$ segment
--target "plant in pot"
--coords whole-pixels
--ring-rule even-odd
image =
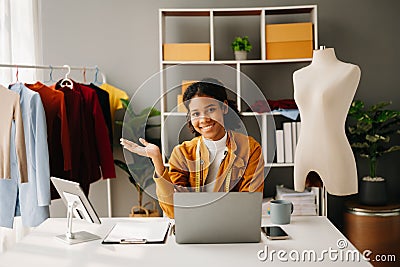
[[[236,37],[234,40],[231,44],[231,46],[234,52],[236,61],[237,60],[246,60],[247,58],[247,53],[251,51],[252,47],[248,39],[248,36],[243,36],[245,37]]]
[[[154,170],[151,162],[147,157],[143,157],[125,150],[125,161],[118,160],[114,160],[115,165],[124,171],[128,175],[129,181],[133,184],[137,191],[138,199],[138,205],[132,206],[130,217],[143,216],[159,216],[159,212],[156,208],[156,204],[154,200],[148,202],[143,205],[143,198],[145,191],[145,189],[153,183],[153,174]],[[123,130],[124,138],[131,140],[138,143],[139,137],[145,136],[145,131],[153,127],[158,127],[161,125],[151,124],[147,124],[150,117],[160,116],[161,112],[152,107],[145,108],[138,114],[134,112],[132,105],[129,105],[129,100],[121,99],[123,106],[126,110],[124,122],[120,121],[116,121],[116,124],[120,125],[124,124]],[[148,141],[159,145],[160,140],[152,139]]]
[[[383,205],[387,203],[386,183],[385,179],[377,176],[377,170],[378,160],[385,154],[400,150],[400,145],[394,145],[391,137],[396,134],[400,134],[399,125],[400,127],[400,111],[390,110],[385,108],[392,102],[381,102],[368,108],[367,109],[362,101],[356,100],[352,104],[349,110],[348,117],[348,125],[346,133],[353,151],[361,157],[368,160],[369,170],[369,176],[362,178],[360,189],[360,200],[362,204],[371,205]]]

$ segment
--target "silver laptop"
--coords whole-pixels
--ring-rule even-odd
[[[227,193],[221,192],[202,192],[198,193],[188,192],[175,192],[174,198],[175,234],[177,243],[232,243],[259,242],[261,237],[261,216],[262,192],[231,192]]]

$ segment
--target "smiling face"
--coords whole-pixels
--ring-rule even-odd
[[[216,141],[221,139],[225,135],[224,120],[224,116],[228,111],[228,105],[225,103],[222,104],[216,99],[204,96],[196,96],[189,100],[191,101],[188,106],[189,108],[190,119],[194,129],[204,137],[211,140]]]

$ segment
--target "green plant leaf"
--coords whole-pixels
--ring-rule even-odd
[[[370,112],[374,113],[378,111],[383,109],[385,107],[391,104],[391,101],[387,102],[380,102],[372,106],[371,105]]]
[[[147,126],[146,124],[146,129],[154,128],[159,127],[162,125],[160,124],[148,124]]]
[[[234,51],[244,51],[249,52],[252,50],[252,46],[249,41],[248,38],[248,36],[243,36],[245,37],[235,37],[234,41],[231,43],[231,47],[233,50]]]
[[[393,146],[385,150],[380,152],[380,156],[381,155],[392,152],[397,151],[399,151],[400,150],[400,146],[396,146],[398,145],[394,146]]]
[[[351,147],[356,148],[368,148],[371,146],[367,143],[366,142],[362,143],[355,143],[351,144]]]
[[[400,133],[399,127],[400,125],[400,111],[387,109],[391,102],[392,101],[380,102],[368,108],[366,108],[363,102],[359,100],[354,100],[349,109],[347,120],[346,134],[354,152],[364,158],[368,159],[370,167],[370,177],[376,171],[377,161],[382,155],[399,150],[398,145],[393,144],[392,135],[396,133]]]
[[[118,159],[114,160],[114,164],[118,167],[122,169],[124,171],[129,175],[130,175],[129,169],[126,163],[120,160],[116,160]]]
[[[379,141],[388,142],[390,141],[390,138],[388,137],[383,136],[376,134],[372,136],[370,135],[366,135],[366,140],[372,143],[375,143]]]
[[[161,115],[161,112],[155,108],[153,107],[149,107],[144,109],[143,109],[139,115],[141,117],[152,117]]]
[[[120,99],[122,103],[123,107],[126,111],[127,112],[129,117],[133,117],[136,116],[135,111],[134,113],[133,106],[128,104],[130,104],[130,101],[126,99]]]
[[[141,201],[141,195],[144,190],[155,181],[153,179],[154,168],[150,159],[138,155],[125,150],[124,153],[126,161],[114,160],[115,164],[127,174],[129,180],[134,186],[138,192],[139,204]],[[123,125],[124,138],[128,139],[135,142],[138,142],[139,137],[145,137],[145,129],[159,126],[161,125],[148,125],[147,122],[148,118],[161,115],[160,111],[153,107],[149,107],[144,109],[138,113],[135,113],[133,109],[133,105],[130,105],[130,100],[121,99],[124,108],[126,113],[124,117],[124,121],[116,121],[116,125]]]

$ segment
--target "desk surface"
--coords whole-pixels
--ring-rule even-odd
[[[41,266],[71,267],[136,266],[204,266],[212,264],[214,266],[261,266],[285,264],[289,264],[297,266],[323,265],[372,266],[360,257],[360,261],[354,261],[355,256],[350,252],[357,250],[325,217],[309,216],[293,216],[291,224],[281,226],[292,238],[287,240],[268,240],[261,232],[262,238],[260,243],[238,244],[177,244],[173,235],[168,236],[165,244],[115,245],[102,245],[100,240],[72,245],[68,245],[56,239],[55,236],[64,233],[66,228],[66,218],[51,218],[44,222],[10,250],[0,255],[0,266]],[[130,220],[158,220],[163,218],[104,218],[101,225],[90,224],[82,221],[75,220],[73,224],[73,231],[88,231],[104,238],[116,222]],[[264,217],[261,225],[270,225],[269,217]],[[311,250],[315,251],[315,260],[311,252]],[[338,248],[343,244],[347,246],[342,249]],[[268,252],[266,254],[259,251]],[[266,260],[265,255],[269,255]],[[322,262],[318,259],[322,257]]]

